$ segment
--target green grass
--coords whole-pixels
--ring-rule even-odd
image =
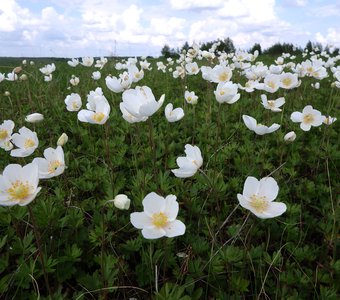
[[[69,67],[65,60],[35,60],[35,66],[26,66],[23,72],[28,75],[28,81],[0,82],[0,123],[7,119],[15,121],[15,133],[22,125],[36,131],[40,142],[34,154],[25,158],[14,158],[0,148],[0,171],[11,163],[28,164],[35,157],[41,157],[45,148],[56,147],[57,140],[64,131],[70,138],[64,148],[67,168],[62,176],[38,182],[42,189],[36,199],[30,204],[35,220],[34,224],[27,207],[0,207],[0,298],[7,299],[151,299],[335,299],[339,296],[340,264],[339,241],[339,120],[330,126],[323,125],[305,132],[289,119],[293,111],[301,111],[307,103],[324,113],[339,118],[339,89],[331,88],[332,77],[322,80],[320,90],[311,89],[310,84],[316,80],[303,77],[301,87],[288,91],[280,90],[269,98],[286,97],[283,113],[266,112],[260,103],[261,90],[250,93],[240,91],[241,99],[233,105],[218,104],[213,93],[216,86],[203,80],[201,74],[187,77],[185,82],[156,70],[156,62],[152,60],[153,71],[145,71],[145,78],[137,84],[150,86],[157,100],[164,92],[166,96],[164,105],[151,119],[156,156],[154,157],[149,138],[149,122],[129,124],[120,115],[121,94],[113,94],[105,85],[105,76],[109,74],[117,75],[112,59],[101,71],[102,77],[97,83],[91,77],[94,67]],[[142,211],[142,199],[152,191],[164,196],[174,194],[180,204],[179,217],[186,225],[186,233],[182,236],[169,239],[147,240],[130,224],[130,212]],[[238,205],[237,193],[241,193],[246,176],[261,178],[270,174],[275,178],[280,188],[277,201],[286,203],[288,209],[281,217],[265,220],[259,219]],[[111,105],[110,119],[104,126],[81,123],[77,119],[77,114],[65,110],[64,98],[73,91],[79,93],[85,106],[87,93],[99,86]],[[187,143],[199,146],[203,156],[203,169],[209,180],[201,172],[188,179],[176,178],[169,169],[177,168],[176,157],[184,155],[184,147]],[[259,137],[246,128],[242,120],[242,114],[248,114],[267,125],[275,122],[281,124],[279,131]],[[168,123],[164,116],[164,106],[170,102],[185,109],[185,117],[177,123]],[[106,202],[120,193],[128,195],[132,202],[129,211],[121,211]],[[57,67],[51,82],[44,82],[39,68],[54,61]],[[185,86],[199,96],[198,104],[194,107],[184,103]],[[0,59],[0,72],[10,72],[22,60]],[[25,116],[34,112],[42,113],[46,119],[41,123],[34,124],[24,123]],[[292,129],[298,134],[295,142],[288,144],[283,141],[283,135]],[[81,79],[78,86],[67,89],[72,73]],[[245,82],[238,72],[234,71],[232,82]],[[45,264],[45,271],[39,257],[39,243]],[[38,244],[33,231],[34,226],[41,237]],[[258,60],[273,61],[272,57],[259,57]],[[10,98],[3,95],[6,90],[11,93]],[[49,290],[43,274],[48,276]]]

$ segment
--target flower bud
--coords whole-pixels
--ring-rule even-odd
[[[10,96],[10,92],[9,91],[5,91],[4,93],[4,97],[5,96],[9,97]]]
[[[20,66],[18,66],[14,68],[12,72],[16,74],[20,73],[22,71],[22,67]]]
[[[292,142],[296,139],[296,135],[294,131],[290,131],[292,132],[288,132],[284,137],[284,140],[287,142]]]
[[[109,202],[113,201],[115,207],[122,210],[127,210],[129,209],[131,200],[124,194],[118,194],[114,199]]]
[[[23,65],[27,65],[27,60],[25,58],[22,62]]]
[[[36,123],[41,121],[45,118],[44,117],[42,114],[38,113],[32,113],[34,114],[27,115],[25,119],[26,122],[32,123]]]
[[[28,79],[27,75],[26,74],[22,74],[19,78],[19,80],[24,81]]]
[[[58,147],[59,146],[63,146],[67,143],[68,139],[68,137],[66,133],[63,133],[59,138],[57,142]]]
[[[33,66],[35,64],[34,61],[30,61],[30,65]]]

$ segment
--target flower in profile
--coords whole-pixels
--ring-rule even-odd
[[[180,120],[184,117],[184,112],[182,108],[179,108],[173,109],[173,105],[174,104],[170,103],[166,105],[165,110],[165,115],[168,122],[176,122]]]
[[[26,157],[32,154],[38,146],[39,144],[39,140],[38,140],[36,132],[32,132],[29,128],[23,127],[19,129],[19,133],[13,133],[11,142],[19,148],[15,149],[11,150],[11,151],[10,155],[14,157]]]
[[[296,138],[296,133],[293,131],[291,131],[287,133],[284,137],[284,141],[289,142],[293,142]]]
[[[12,120],[6,120],[1,124],[0,125],[0,147],[6,150],[10,145],[10,140],[12,139],[12,135],[15,124],[14,123]]]
[[[128,67],[128,71],[129,77],[132,81],[133,82],[137,82],[144,78],[144,73],[143,69],[139,70],[136,65],[133,64]]]
[[[69,61],[67,61],[68,65],[72,67],[76,67],[79,63],[79,60],[75,58],[73,58]]]
[[[128,72],[123,72],[123,74],[120,74],[118,78],[114,76],[107,76],[105,79],[107,87],[112,91],[116,93],[119,93],[131,87],[132,81]]]
[[[18,75],[14,72],[10,72],[12,73],[8,73],[6,78],[5,79],[9,81],[16,81],[18,79]]]
[[[45,67],[39,69],[41,73],[45,75],[46,76],[48,76],[52,74],[56,69],[56,67],[54,63],[50,64],[48,64],[44,66]]]
[[[124,194],[119,194],[112,200],[107,201],[109,202],[113,202],[115,207],[121,210],[128,210],[130,206],[131,200]]]
[[[77,77],[74,75],[72,75],[70,81],[69,81],[72,86],[76,86],[78,85],[80,81],[79,77]]]
[[[134,89],[129,89],[123,92],[122,97],[122,101],[120,104],[120,108],[124,118],[128,113],[132,116],[131,120],[138,121],[145,121],[149,117],[153,115],[162,105],[164,101],[165,96],[164,94],[160,97],[159,101],[156,101],[151,89],[146,86],[142,87],[138,86]]]
[[[94,62],[94,58],[92,57],[83,57],[82,60],[81,64],[86,67],[91,67]]]
[[[67,143],[68,139],[68,137],[66,133],[63,133],[59,138],[57,142],[57,146],[63,146]]]
[[[258,217],[263,219],[272,218],[282,215],[286,210],[287,208],[285,204],[281,202],[273,202],[276,198],[279,192],[279,188],[275,179],[271,177],[267,177],[263,178],[259,181],[254,177],[248,176],[244,184],[243,194],[237,194],[238,200],[241,206],[249,210]]]
[[[262,103],[261,103],[264,107],[265,108],[270,110],[274,112],[279,112],[283,110],[278,107],[281,107],[285,102],[285,101],[284,97],[281,97],[275,100],[267,100],[267,96],[264,94],[262,94],[261,97]]]
[[[323,122],[324,124],[329,125],[330,125],[336,121],[338,119],[335,117],[328,116],[326,117],[325,115],[325,118]]]
[[[45,149],[44,152],[44,157],[46,158],[34,158],[32,162],[33,163],[37,164],[39,172],[39,178],[42,179],[46,179],[54,177],[59,175],[63,173],[65,169],[64,152],[62,147],[58,145],[56,149],[50,148]]]
[[[203,164],[203,160],[200,149],[196,146],[193,146],[189,144],[185,144],[185,152],[186,156],[184,157],[177,157],[176,162],[179,167],[179,169],[173,169],[171,170],[174,174],[177,177],[181,178],[185,178],[193,176]]]
[[[100,57],[100,58],[101,59],[97,60],[96,61],[95,67],[98,68],[102,69],[108,61],[108,59],[104,57]]]
[[[93,72],[91,77],[93,78],[91,79],[98,80],[101,78],[101,74],[100,71],[96,71],[94,72]]]
[[[198,96],[196,96],[194,91],[190,92],[189,91],[185,91],[184,97],[185,97],[186,102],[193,105],[197,104],[198,98]]]
[[[79,94],[75,93],[71,93],[69,96],[68,94],[64,101],[66,105],[66,109],[69,111],[79,111],[80,107],[81,109],[82,103],[81,98]]]
[[[169,195],[165,198],[151,191],[143,200],[143,205],[144,211],[131,213],[130,220],[133,226],[138,229],[142,229],[142,234],[145,239],[156,239],[165,236],[169,238],[179,236],[184,234],[186,229],[185,224],[181,221],[176,219],[179,211],[179,205],[176,199],[178,198],[174,195]]]
[[[247,115],[243,115],[242,117],[245,125],[246,125],[247,128],[255,132],[256,134],[261,135],[271,133],[279,129],[280,127],[280,125],[275,123],[273,124],[269,127],[259,123],[252,117]]]
[[[35,163],[31,163],[23,166],[16,164],[10,164],[5,168],[3,172],[0,176],[0,206],[12,206],[17,204],[21,206],[25,206],[34,200],[34,199],[42,187],[38,187],[39,178],[38,175],[38,167]]]
[[[44,76],[44,81],[47,82],[48,82],[52,81],[53,75],[51,74],[47,75]]]
[[[42,114],[38,113],[33,113],[29,115],[28,114],[25,118],[25,121],[31,123],[35,123],[40,122],[44,120],[44,116]]]
[[[225,103],[232,104],[239,100],[240,98],[240,94],[236,92],[238,92],[238,85],[231,82],[232,81],[228,81],[226,82],[222,82],[217,85],[217,89],[214,92],[216,99],[219,103]]]
[[[96,101],[94,105],[92,103],[92,107],[88,102],[87,107],[90,109],[84,109],[78,112],[78,120],[82,122],[90,123],[95,124],[99,124],[101,125],[105,123],[109,117],[110,111],[110,106],[108,102],[105,97],[102,98]]]
[[[5,81],[5,74],[4,73],[0,73],[0,81],[1,83],[4,79]]]
[[[321,112],[315,109],[310,105],[306,105],[308,106],[305,106],[302,112],[293,112],[290,117],[292,121],[297,123],[297,122],[301,123],[300,128],[304,131],[309,131],[313,125],[313,127],[315,127],[320,126],[324,121],[326,117],[321,114]]]

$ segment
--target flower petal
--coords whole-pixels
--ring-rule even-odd
[[[164,229],[166,233],[165,236],[170,238],[173,237],[177,236],[182,235],[185,233],[186,227],[184,223],[182,221],[178,220],[174,220],[173,222],[169,222],[167,226]]]

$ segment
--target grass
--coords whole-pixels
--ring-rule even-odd
[[[12,82],[4,81],[0,82],[0,122],[11,118],[15,123],[15,132],[24,125],[37,131],[40,145],[31,157],[14,158],[0,148],[0,171],[11,163],[28,164],[35,157],[42,157],[44,149],[56,146],[57,139],[64,131],[70,138],[64,148],[67,168],[61,176],[38,182],[43,189],[29,207],[0,207],[0,294],[2,299],[291,299],[336,299],[339,294],[340,261],[339,252],[339,120],[329,126],[323,125],[305,132],[290,120],[290,114],[309,104],[323,113],[338,117],[340,92],[331,85],[332,75],[320,81],[321,87],[318,91],[309,85],[317,80],[303,77],[301,86],[292,90],[280,90],[267,98],[286,97],[283,113],[273,113],[264,109],[260,103],[261,90],[250,93],[242,91],[240,100],[231,105],[218,103],[213,93],[216,85],[203,80],[200,74],[182,80],[173,78],[171,74],[157,71],[156,60],[151,60],[153,69],[145,72],[145,76],[137,85],[148,85],[158,100],[163,93],[167,97],[162,108],[146,122],[129,124],[121,116],[119,105],[123,96],[112,92],[105,86],[105,76],[118,74],[111,59],[101,72],[103,77],[97,82],[90,77],[95,67],[69,67],[65,60],[35,59],[35,65],[22,68],[29,80]],[[142,199],[152,191],[164,196],[174,193],[180,205],[178,218],[186,224],[186,233],[182,236],[169,239],[147,240],[130,224],[130,212],[142,211]],[[244,181],[249,176],[261,178],[270,175],[274,177],[280,188],[277,201],[286,203],[288,210],[281,216],[274,219],[261,220],[238,205],[236,194],[242,192]],[[79,93],[85,106],[87,93],[100,86],[111,105],[110,119],[104,126],[78,122],[76,113],[66,111],[64,98],[72,92]],[[199,146],[203,156],[202,171],[187,179],[176,178],[169,170],[177,168],[176,157],[184,155],[184,147],[187,143]],[[250,115],[267,125],[274,123],[282,124],[278,131],[261,137],[247,129],[242,120],[242,114]],[[170,102],[185,109],[185,117],[177,123],[167,123],[163,111],[165,104]],[[120,211],[107,201],[121,193],[126,194],[131,200],[130,211]],[[56,69],[51,82],[45,82],[38,68],[55,61]],[[0,72],[9,72],[22,62],[18,59],[0,59]],[[185,87],[199,96],[197,106],[191,106],[184,102]],[[24,121],[26,115],[35,112],[42,113],[46,119],[41,123],[29,124]],[[284,143],[283,136],[292,129],[298,134],[294,143]],[[243,84],[246,80],[235,69],[232,80]],[[70,86],[69,80],[73,74],[80,78],[80,84],[75,87]],[[273,63],[275,57],[261,56],[257,60]],[[4,96],[5,91],[10,91],[10,97]]]

